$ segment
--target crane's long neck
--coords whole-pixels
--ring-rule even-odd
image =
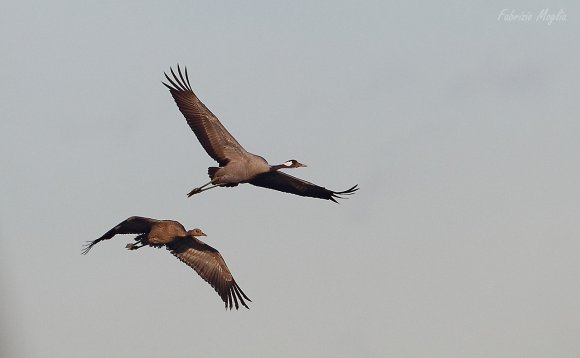
[[[289,160],[281,164],[270,166],[270,171],[276,171],[280,169],[294,168],[306,166],[302,164],[295,160]]]
[[[280,164],[276,165],[270,166],[270,170],[271,172],[276,171],[280,170],[278,169],[283,169],[290,168],[290,167],[284,164]]]

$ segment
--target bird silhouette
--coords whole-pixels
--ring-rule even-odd
[[[281,169],[304,167],[307,166],[293,159],[277,165],[271,165],[262,157],[246,151],[227,130],[213,113],[200,101],[191,88],[186,67],[184,75],[178,64],[177,71],[179,76],[170,68],[173,80],[165,72],[165,76],[169,83],[162,82],[169,90],[182,114],[205,150],[220,166],[208,168],[208,174],[211,180],[207,183],[190,191],[187,197],[217,187],[234,187],[241,183],[249,183],[256,186],[272,189],[305,197],[310,197],[330,200],[336,203],[336,199],[346,195],[353,194],[358,188],[358,184],[344,191],[333,191],[279,171]]]
[[[224,302],[226,309],[239,308],[238,300],[244,307],[249,308],[244,300],[251,301],[238,286],[220,253],[215,249],[199,240],[196,236],[207,236],[200,229],[186,230],[179,222],[171,220],[160,220],[137,216],[133,216],[120,223],[96,240],[90,241],[83,247],[82,254],[87,254],[93,246],[102,241],[110,239],[119,234],[138,234],[135,238],[136,243],[130,243],[125,247],[130,250],[135,250],[144,246],[161,247],[165,246],[174,256],[192,268],[207,282],[214,288]]]

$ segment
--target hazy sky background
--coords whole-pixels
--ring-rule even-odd
[[[5,3],[0,14],[0,168],[0,356],[13,357],[574,357],[580,356],[580,204],[580,84],[580,4],[576,1],[337,2],[107,1],[24,1]],[[214,165],[184,121],[162,81],[164,72],[178,63],[188,67],[192,88],[245,148],[275,163],[295,158],[309,166],[290,173],[338,191],[359,183],[361,191],[339,205],[244,185],[231,189],[216,189],[189,199],[184,194],[207,181],[207,167]],[[209,235],[205,241],[222,252],[239,285],[252,298],[251,310],[227,311],[213,289],[166,251],[145,248],[134,253],[123,249],[133,236],[123,236],[97,245],[88,256],[80,256],[80,247],[131,215],[176,219],[189,228],[200,227]],[[502,8],[532,14],[532,21],[497,21]],[[548,24],[535,18],[546,7],[552,15],[563,9],[567,20]]]

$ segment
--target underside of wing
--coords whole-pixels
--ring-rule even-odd
[[[226,309],[239,308],[238,300],[244,307],[249,308],[243,299],[251,301],[244,293],[236,283],[223,258],[219,252],[210,246],[195,238],[187,236],[177,238],[172,242],[166,245],[169,251],[183,262],[194,269],[200,276],[214,288],[224,302]]]
[[[195,134],[201,144],[208,154],[222,166],[226,165],[228,161],[245,152],[244,148],[235,139],[220,122],[216,116],[202,103],[194,93],[190,84],[186,67],[184,76],[179,66],[177,68],[178,75],[171,69],[172,78],[165,74],[165,76],[170,84],[163,83],[170,91],[179,109],[186,119],[188,124]]]
[[[350,195],[359,189],[357,185],[356,185],[347,190],[336,192],[284,173],[277,171],[266,172],[268,173],[259,174],[248,183],[258,186],[306,197],[310,197],[330,200],[334,202],[343,197],[340,195]]]

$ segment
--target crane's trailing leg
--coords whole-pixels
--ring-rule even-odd
[[[211,181],[200,187],[192,189],[187,195],[187,197],[191,197],[192,195],[197,194],[210,189],[213,188],[220,186],[221,185],[215,185],[208,187],[207,186],[213,183]]]
[[[146,246],[141,242],[137,243],[128,243],[126,246],[127,249],[131,250],[135,250],[144,246]],[[139,246],[137,245],[140,244]]]
[[[144,246],[146,246],[146,244],[142,241],[146,238],[147,234],[141,234],[136,237],[135,238],[136,243],[128,243],[126,246],[127,249],[131,250],[135,250]]]

